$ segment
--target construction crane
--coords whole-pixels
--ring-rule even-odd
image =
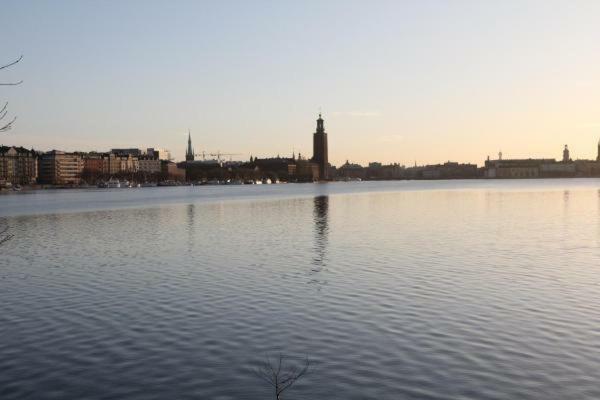
[[[228,156],[230,157],[230,161],[232,160],[232,156],[244,155],[241,153],[223,153],[219,151],[215,152],[217,153],[209,153],[209,155],[213,157],[217,157],[217,161],[222,161],[222,157],[220,156]]]
[[[216,157],[216,160],[220,162],[223,161],[222,156],[229,156],[230,158],[230,162],[233,156],[244,155],[241,153],[223,153],[219,151],[215,153],[208,153],[204,151],[200,152],[202,153],[195,153],[194,156],[197,157],[202,157],[202,160],[206,161],[206,156],[215,157]]]
[[[200,152],[202,153],[194,153],[194,156],[197,157],[202,157],[202,160],[206,160],[206,155],[208,154],[204,151]]]

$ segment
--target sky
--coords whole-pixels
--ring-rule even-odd
[[[411,165],[457,161],[481,164],[489,154],[494,159],[501,150],[505,158],[540,157],[561,158],[564,145],[568,144],[573,158],[596,158],[600,122],[600,0],[495,1],[354,1],[350,0],[210,1],[4,1],[0,18],[0,63],[24,56],[18,65],[0,72],[0,81],[24,80],[18,87],[0,87],[0,100],[9,102],[10,115],[18,118],[12,131],[0,135],[0,143],[44,150],[106,150],[116,147],[160,147],[170,149],[176,159],[183,159],[189,128],[195,151],[239,153],[238,159],[300,153],[310,157],[318,112],[322,110],[329,141],[329,159],[335,166],[347,161],[365,164],[371,161]]]

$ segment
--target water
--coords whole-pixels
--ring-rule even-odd
[[[344,184],[46,191],[0,195],[0,222],[8,223],[15,238],[0,249],[0,399],[272,399],[270,388],[252,373],[265,354],[285,353],[298,358],[309,356],[312,372],[289,391],[285,399],[600,399],[600,180],[542,180],[534,181],[377,182]]]

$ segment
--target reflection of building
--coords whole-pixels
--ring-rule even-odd
[[[315,268],[313,271],[318,273],[325,264],[325,259],[327,247],[328,233],[328,221],[329,197],[325,195],[321,196],[316,196],[313,201],[313,216],[315,231],[315,254],[313,260],[313,264]]]
[[[317,127],[316,131],[313,136],[313,156],[312,161],[318,165],[319,173],[319,180],[325,180],[329,179],[328,168],[329,168],[328,157],[328,147],[327,134],[324,128],[324,121],[322,117],[320,113],[317,122]]]
[[[60,185],[79,185],[84,166],[84,162],[81,154],[75,153],[70,153],[54,150],[53,151],[45,153],[40,156],[38,164],[39,174],[39,179],[40,183]]]
[[[0,146],[0,181],[7,182],[14,184],[27,184],[34,183],[38,175],[37,166],[37,154],[32,150],[28,150],[22,147],[12,147]]]

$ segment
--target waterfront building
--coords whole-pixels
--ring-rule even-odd
[[[575,163],[570,160],[567,162],[560,162],[562,163],[554,162],[555,163],[549,162],[540,164],[540,177],[546,178],[559,177],[574,177],[577,172]]]
[[[502,159],[500,155],[497,160],[492,160],[488,159],[485,163],[484,172],[484,177],[489,178],[553,178],[564,177],[587,176],[593,176],[598,169],[597,162],[588,162],[584,160],[579,160],[575,162],[571,159],[569,148],[565,145],[563,151],[561,162],[557,162],[556,159]]]
[[[37,154],[32,150],[28,150],[22,147],[14,147],[0,146],[0,182],[3,184],[10,183],[14,185],[19,184],[30,184],[35,183],[38,174],[37,159]]]
[[[111,149],[110,153],[120,156],[126,156],[130,155],[133,156],[138,157],[142,155],[142,150],[137,148],[113,148],[115,149]]]
[[[577,163],[571,161],[565,162],[558,162],[554,159],[509,159],[505,160],[486,160],[484,171],[484,177],[489,178],[508,178],[512,179],[525,178],[544,178],[573,177],[578,175]]]
[[[97,181],[103,174],[107,173],[108,169],[108,158],[106,154],[99,153],[91,152],[83,155],[83,167],[82,178],[88,183],[93,183]]]
[[[91,152],[84,155],[83,156],[84,165],[84,169],[88,171],[93,173],[102,174],[106,169],[105,165],[106,163],[106,158],[104,154],[95,152]]]
[[[572,164],[574,164],[577,176],[584,177],[600,177],[600,161],[590,160],[577,160]]]
[[[313,135],[313,156],[312,161],[317,164],[319,172],[319,180],[325,180],[329,179],[328,172],[329,167],[328,156],[328,145],[327,134],[324,128],[324,121],[322,117],[320,112],[317,121],[317,127],[316,131]]]
[[[158,153],[154,154],[155,153],[149,153],[153,155],[146,154],[148,155],[139,156],[138,161],[138,171],[143,173],[150,174],[157,174],[161,172],[161,161],[158,157]]]
[[[457,162],[451,162],[449,161],[443,164],[429,165],[424,166],[421,172],[422,176],[422,179],[469,179],[476,178],[480,175],[476,164],[461,164]]]
[[[258,171],[260,171],[267,177],[274,179],[279,179],[288,180],[291,175],[296,175],[297,171],[296,161],[294,157],[290,158],[277,156],[278,157],[266,158],[253,158],[252,167]]]
[[[337,169],[338,178],[347,179],[365,179],[367,176],[367,169],[360,165],[355,163],[351,163],[347,159],[346,163],[341,166]]]
[[[106,168],[104,172],[109,175],[118,174],[121,170],[121,158],[117,155],[116,154],[111,152],[112,153],[107,154],[106,156],[107,160],[106,165],[105,163]]]
[[[126,154],[128,155],[123,155],[119,156],[120,165],[118,170],[121,172],[131,173],[135,173],[139,171],[139,162],[138,157],[131,154]]]
[[[367,179],[378,180],[388,180],[401,179],[405,177],[406,168],[400,164],[396,163],[385,165],[381,163],[377,162],[373,162],[368,165],[366,176],[367,174]]]
[[[210,179],[224,179],[224,169],[222,164],[219,160],[213,159],[206,159],[204,160],[189,160],[177,164],[178,168],[185,170],[185,175],[187,180],[192,182]]]
[[[38,174],[40,183],[59,185],[79,185],[81,181],[81,177],[84,167],[84,161],[82,155],[78,153],[68,153],[61,151],[54,150],[43,154],[39,157],[38,166]]]
[[[297,159],[291,171],[290,178],[296,181],[301,182],[313,182],[319,180],[321,174],[319,165],[313,162],[307,160],[301,159]]]
[[[256,158],[251,162],[252,166],[263,175],[272,179],[278,179],[287,181],[310,182],[317,181],[321,177],[320,166],[316,163],[305,159],[299,154],[297,158],[293,154],[291,158],[277,156],[273,158]]]
[[[484,177],[489,178],[540,178],[540,165],[545,164],[556,163],[556,159],[502,159],[500,158],[496,160],[486,160],[485,167]]]
[[[160,160],[172,161],[172,157],[170,151],[166,149],[160,148],[147,148],[146,153],[147,156],[152,157],[156,157]]]
[[[161,160],[161,173],[169,178],[168,179],[179,181],[186,181],[186,170],[185,165],[179,165],[171,161]]]

